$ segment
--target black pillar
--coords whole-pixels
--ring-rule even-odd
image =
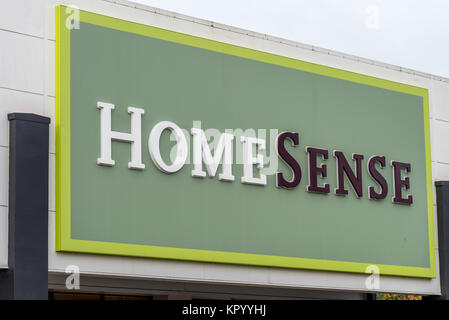
[[[449,298],[449,247],[449,181],[435,181],[436,190],[437,212],[438,236],[439,266],[440,276],[441,292],[441,296],[431,296],[423,297],[423,299],[430,300],[448,300]]]
[[[19,113],[12,113],[7,116],[10,124],[9,165],[9,200],[8,269],[0,271],[0,299],[48,299],[48,169],[49,147],[49,118],[33,114]]]

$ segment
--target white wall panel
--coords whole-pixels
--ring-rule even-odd
[[[429,120],[430,128],[430,135],[431,153],[431,157],[432,161],[437,161],[437,148],[435,147],[437,143],[437,135],[435,122],[439,120],[431,119]]]
[[[55,153],[55,99],[54,97],[46,96],[45,98],[44,111],[44,116],[49,117],[51,120],[49,128],[49,152],[53,154]]]
[[[238,282],[243,283],[248,282],[262,284],[266,284],[270,283],[270,274],[267,270],[267,268],[259,267],[254,267],[250,268],[246,266],[241,266],[235,265],[231,268],[227,268],[223,265],[217,264],[204,264],[204,268],[203,277],[209,281],[226,282],[224,281]]]
[[[435,150],[435,156],[434,160],[438,162],[445,163],[449,163],[449,145],[448,141],[449,133],[449,122],[445,121],[435,120],[433,123],[433,142],[432,146]]]
[[[433,197],[433,205],[436,206],[436,194],[435,181],[437,181],[439,176],[438,173],[438,167],[439,163],[432,161],[432,183],[433,189],[432,193]],[[435,213],[436,215],[436,210]]]
[[[0,146],[9,146],[9,125],[7,117],[8,113],[17,112],[35,113],[40,115],[44,114],[43,100],[43,96],[36,94],[7,89],[0,88]],[[0,79],[2,78],[2,74],[0,72]]]
[[[0,206],[5,206],[5,208],[8,204],[9,174],[9,148],[5,147],[0,147]]]
[[[48,205],[48,210],[54,212],[55,212],[55,155],[50,153],[49,158],[49,182],[48,180],[49,188],[49,192],[48,196],[49,200]]]
[[[57,0],[45,0],[45,24],[44,26],[45,30],[44,34],[46,39],[55,40],[55,7],[58,2]]]
[[[42,39],[31,37],[24,35],[0,30],[0,42],[1,46],[0,55],[0,87],[5,87],[35,93],[43,93],[43,60],[44,62],[43,47],[44,43]]]
[[[54,97],[55,95],[55,41],[46,40],[45,43],[45,72],[44,70],[45,76],[45,94]]]
[[[431,94],[433,101],[434,99],[435,111],[435,119],[449,121],[449,82],[435,81],[432,83]]]
[[[0,206],[0,268],[6,268],[8,265],[8,231],[7,208],[3,206]]]
[[[45,0],[2,0],[0,3],[0,29],[8,30],[16,32],[40,37],[44,37],[44,26]]]
[[[438,250],[439,246],[438,241],[438,227],[437,210],[437,206],[435,205],[433,205],[434,215],[434,234],[435,242],[436,256],[438,256]]]
[[[445,180],[449,181],[449,164],[445,163],[434,163],[433,169],[434,167],[434,171],[433,173],[436,180],[436,181],[441,180]]]

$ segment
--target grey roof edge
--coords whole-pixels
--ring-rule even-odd
[[[133,8],[158,14],[173,18],[191,22],[215,28],[246,35],[270,41],[304,49],[312,51],[315,51],[333,56],[368,64],[398,71],[423,77],[425,78],[449,83],[449,78],[444,77],[424,72],[378,61],[327,49],[273,36],[223,24],[178,13],[141,4],[126,0],[102,0],[102,1]]]

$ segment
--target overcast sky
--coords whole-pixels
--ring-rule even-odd
[[[449,78],[449,0],[133,0],[133,1],[159,8],[254,31],[350,54],[442,76]]]

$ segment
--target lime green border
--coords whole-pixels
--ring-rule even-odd
[[[423,97],[426,156],[427,192],[430,264],[429,268],[377,264],[336,261],[238,253],[128,244],[114,243],[71,239],[70,214],[70,108],[70,30],[65,27],[68,16],[65,6],[56,6],[56,13],[56,205],[56,250],[75,252],[184,260],[290,268],[365,273],[366,267],[373,264],[378,266],[382,275],[390,275],[431,278],[436,277],[432,183],[428,89],[408,85],[360,74],[268,53],[224,43],[113,18],[80,10],[80,21],[105,27],[178,43],[250,59],[309,72]]]

